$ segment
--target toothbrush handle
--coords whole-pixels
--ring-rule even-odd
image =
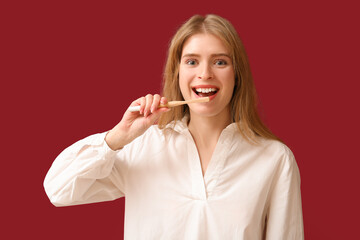
[[[138,106],[130,106],[128,109],[128,111],[132,112],[136,112],[140,111],[140,105]],[[163,107],[167,107],[164,105],[160,105],[159,108]]]
[[[164,105],[160,104],[158,108],[167,107],[173,107],[182,105],[191,103],[202,102],[208,102],[210,100],[209,97],[203,97],[205,98],[191,99],[193,100],[183,101],[171,101]],[[132,106],[128,108],[128,111],[133,112],[134,112],[140,111],[140,106]]]

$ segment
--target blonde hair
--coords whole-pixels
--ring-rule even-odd
[[[211,14],[204,17],[199,15],[193,16],[181,26],[173,37],[170,44],[166,63],[164,73],[163,90],[162,95],[171,100],[184,100],[179,87],[179,68],[183,46],[186,40],[192,36],[199,33],[205,33],[212,34],[220,38],[227,48],[229,49],[233,64],[235,76],[235,85],[232,98],[230,102],[232,121],[236,123],[240,132],[247,141],[257,143],[257,136],[269,139],[280,140],[265,125],[260,118],[257,109],[257,96],[247,56],[243,45],[234,27],[225,19],[216,15]],[[164,128],[168,124],[172,122],[176,125],[176,121],[180,120],[189,112],[188,105],[183,105],[182,107],[178,107],[169,112],[163,114],[160,118],[158,124],[160,128]]]

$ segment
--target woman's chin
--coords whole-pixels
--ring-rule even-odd
[[[207,117],[211,118],[216,117],[216,118],[220,117],[222,120],[226,116],[230,117],[230,106],[229,104],[225,106],[219,106],[219,104],[215,104],[210,101],[211,102],[203,103],[196,103],[191,106],[189,106],[190,112],[190,116]]]

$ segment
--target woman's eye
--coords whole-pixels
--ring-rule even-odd
[[[186,61],[186,64],[189,65],[195,65],[196,64],[196,60],[190,59]]]
[[[215,63],[215,65],[224,66],[222,65],[227,65],[227,62],[224,60],[216,60]]]

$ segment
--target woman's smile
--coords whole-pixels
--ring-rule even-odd
[[[198,97],[209,97],[211,101],[212,100],[216,97],[216,95],[219,90],[219,89],[217,86],[213,85],[196,85],[198,86],[193,86],[192,89],[195,94],[195,98]]]

